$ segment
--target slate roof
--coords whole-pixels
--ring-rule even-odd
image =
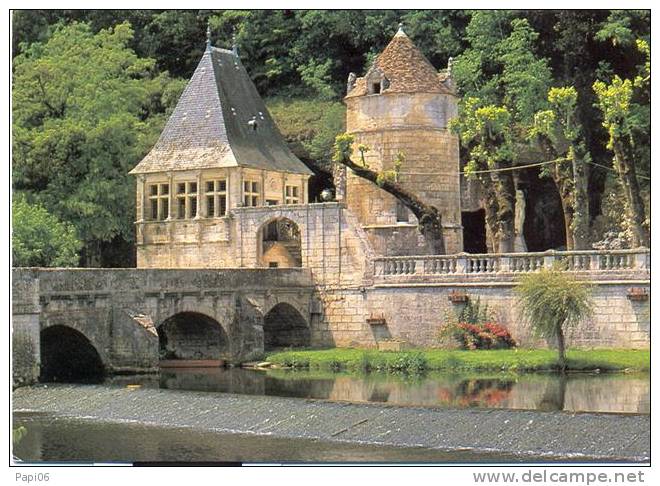
[[[249,167],[274,171],[309,175],[314,174],[289,149],[239,58],[232,51],[208,46],[154,147],[130,173],[135,174],[228,167]],[[248,123],[256,116],[257,130],[253,129]]]
[[[383,89],[380,93],[416,93],[420,92],[454,94],[451,88],[445,84],[447,77],[446,73],[439,73],[405,33],[401,27],[381,54],[378,55],[371,67],[364,77],[357,78],[353,89],[347,94],[346,98],[368,95],[366,80],[376,71],[381,71],[389,82],[389,86]]]

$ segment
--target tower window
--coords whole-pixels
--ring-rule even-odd
[[[169,184],[150,184],[148,193],[150,213],[149,214],[151,220],[166,220],[169,216]]]
[[[396,203],[396,221],[402,223],[406,222],[405,223],[409,222],[409,211],[407,207],[401,202],[397,200]]]
[[[249,207],[259,206],[259,182],[247,180],[243,182],[243,198],[244,206]]]
[[[205,186],[206,208],[206,217],[218,217],[225,216],[227,211],[227,184],[225,179],[206,181]]]

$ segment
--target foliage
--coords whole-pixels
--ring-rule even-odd
[[[484,349],[505,349],[515,347],[517,344],[505,326],[496,323],[495,315],[489,308],[487,304],[482,304],[479,297],[475,300],[469,300],[457,314],[450,313],[446,318],[440,333],[441,338],[449,337],[463,349],[469,350]]]
[[[299,98],[295,99],[279,98],[266,99],[266,104],[283,136],[292,148],[295,154],[304,160],[310,159],[329,169],[332,157],[335,137],[345,131],[345,108],[340,102]]]
[[[322,370],[331,371],[330,363],[336,369],[355,372],[360,372],[366,370],[387,372],[391,371],[387,363],[395,363],[402,359],[407,359],[411,362],[419,362],[420,358],[424,360],[424,370],[516,372],[547,371],[556,370],[558,365],[556,352],[549,349],[510,349],[467,351],[463,350],[427,349],[399,352],[387,352],[372,350],[345,348],[324,349],[276,352],[267,355],[264,359],[277,365],[299,369]],[[578,350],[569,349],[567,353],[567,369],[577,371],[599,370],[604,371],[650,371],[650,350],[626,350],[608,349]]]
[[[649,174],[650,153],[643,147],[650,137],[650,52],[648,44],[642,40],[638,40],[636,46],[645,57],[645,62],[639,68],[638,74],[632,79],[623,79],[616,74],[609,83],[598,80],[592,85],[597,99],[597,106],[602,113],[603,125],[609,136],[607,147],[613,153],[614,163],[625,198],[625,212],[630,221],[633,237],[633,245],[648,245],[650,221],[647,216],[637,176],[638,167]]]
[[[521,315],[531,326],[534,332],[539,336],[550,339],[556,339],[559,353],[560,368],[565,369],[564,356],[564,333],[566,329],[577,326],[580,322],[591,315],[592,311],[591,289],[589,285],[577,279],[560,268],[547,269],[543,268],[536,272],[525,275],[521,278],[519,286],[515,289],[520,301]]]
[[[133,240],[134,180],[128,173],[155,141],[164,120],[162,96],[168,92],[170,81],[166,74],[157,74],[153,60],[140,58],[127,47],[133,37],[133,31],[127,23],[93,34],[88,25],[76,23],[57,28],[46,43],[34,43],[14,59],[13,102],[13,188],[30,193],[55,216],[74,225],[89,255],[99,242],[108,242],[118,238],[128,241]]]
[[[590,286],[559,268],[548,269],[543,268],[538,271],[524,275],[520,280],[520,285],[516,287],[516,292],[520,298],[523,316],[537,334],[542,337],[551,338],[556,337],[558,328],[574,327],[591,314],[591,290]]]
[[[12,203],[12,254],[13,266],[36,267],[66,267],[77,266],[79,259],[78,253],[82,245],[78,239],[75,230],[72,225],[61,221],[50,213],[42,206],[38,204],[30,204],[22,194],[15,194]]]
[[[16,445],[20,443],[22,439],[26,436],[28,432],[25,426],[20,426],[12,430],[12,441],[13,445]]]

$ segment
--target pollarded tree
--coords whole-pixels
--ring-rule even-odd
[[[352,170],[354,174],[375,184],[396,198],[415,215],[418,220],[420,232],[428,245],[432,250],[434,254],[445,254],[445,248],[442,230],[441,214],[435,206],[429,205],[414,194],[408,191],[398,183],[398,174],[402,163],[405,158],[404,154],[399,154],[393,170],[377,171],[370,169],[365,162],[364,153],[368,148],[364,146],[357,147],[361,154],[361,165],[351,160],[352,149],[354,137],[348,134],[341,134],[336,137],[333,161]]]
[[[490,242],[489,247],[493,252],[513,252],[514,227],[515,188],[511,169],[514,157],[513,142],[511,138],[511,115],[506,107],[492,105],[480,106],[480,100],[473,98],[463,100],[463,107],[459,118],[452,120],[451,128],[459,134],[462,143],[469,153],[469,159],[464,170],[468,177],[476,178],[481,182],[485,195],[486,227]]]
[[[515,289],[519,297],[519,303],[521,315],[531,326],[537,336],[556,341],[558,353],[558,367],[563,374],[566,370],[566,352],[565,333],[568,328],[576,326],[592,314],[591,288],[585,282],[579,281],[573,276],[559,268],[547,269],[543,268],[537,272],[530,273],[521,278],[519,285]]]
[[[621,78],[616,74],[609,84],[602,81],[595,82],[593,87],[597,97],[597,105],[603,116],[603,125],[610,136],[606,147],[613,152],[615,168],[624,191],[626,212],[632,232],[632,246],[650,245],[649,224],[647,217],[637,178],[636,159],[637,140],[642,137],[648,138],[647,124],[650,113],[650,106],[637,100],[641,97],[645,97],[650,83],[650,50],[646,41],[638,40],[638,48],[646,55],[647,60],[638,76],[634,80]]]
[[[480,181],[483,189],[489,251],[513,252],[515,203],[514,169],[521,155],[530,150],[526,132],[533,122],[534,114],[546,105],[545,97],[552,78],[547,60],[537,57],[535,50],[538,35],[531,27],[526,19],[516,18],[519,13],[507,11],[480,11],[474,13],[466,31],[470,47],[455,60],[453,72],[459,91],[463,96],[459,109],[459,119],[452,124],[468,154],[467,175]]]
[[[560,88],[551,88],[548,93],[549,110],[540,111],[535,115],[534,125],[530,131],[530,137],[538,142],[549,160],[556,160],[557,163],[544,165],[540,176],[550,176],[556,184],[561,200],[564,216],[567,250],[583,250],[589,248],[589,209],[588,186],[588,164],[591,158],[584,139],[577,112],[577,91],[572,87],[562,87]]]

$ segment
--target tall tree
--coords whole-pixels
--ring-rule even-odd
[[[525,19],[515,18],[516,14],[505,11],[488,12],[481,11],[473,14],[466,33],[471,46],[456,60],[454,72],[459,91],[464,97],[459,109],[459,118],[452,125],[468,152],[467,175],[480,179],[483,189],[489,251],[513,252],[515,203],[515,186],[512,169],[528,144],[526,137],[527,128],[533,123],[534,113],[545,105],[545,98],[551,79],[551,73],[546,60],[538,58],[534,51],[538,35]]]
[[[597,97],[598,106],[603,116],[603,125],[609,136],[607,147],[614,155],[614,164],[621,184],[624,190],[626,212],[629,219],[633,246],[650,245],[649,222],[647,218],[638,180],[637,181],[636,152],[637,140],[648,136],[648,121],[650,113],[650,106],[641,100],[648,99],[650,80],[650,48],[644,40],[637,40],[637,46],[648,57],[635,79],[622,79],[616,74],[609,84],[598,80],[593,87]]]
[[[535,116],[534,125],[530,132],[531,137],[537,140],[549,160],[556,160],[556,163],[544,166],[541,172],[541,176],[550,176],[556,184],[561,199],[566,231],[566,247],[570,250],[583,250],[589,248],[589,235],[588,164],[591,158],[584,140],[581,127],[577,117],[577,92],[573,86],[562,88],[551,88],[548,95],[549,110],[540,111]]]
[[[175,98],[169,90],[180,90],[180,83],[171,83],[167,74],[157,74],[153,60],[139,58],[128,46],[134,33],[127,23],[94,34],[87,24],[74,23],[68,26],[58,27],[46,43],[34,43],[14,59],[13,100],[13,188],[29,193],[51,213],[60,219],[73,224],[84,243],[84,264],[126,265],[126,261],[106,262],[101,251],[108,243],[129,243],[133,240],[134,182],[128,173],[155,141],[163,121],[165,107],[162,100]]]

